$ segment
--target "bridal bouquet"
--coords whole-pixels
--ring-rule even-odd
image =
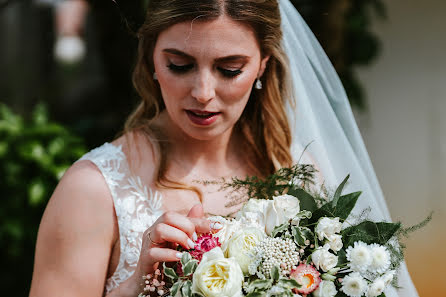
[[[332,195],[323,189],[320,193],[310,190],[314,180],[315,169],[310,165],[296,165],[290,168],[283,168],[263,181],[253,176],[244,180],[234,179],[223,186],[232,189],[232,193],[237,193],[236,202],[250,198],[234,218],[212,217],[213,221],[222,224],[223,228],[214,234],[204,234],[200,236],[194,249],[183,252],[182,260],[173,267],[163,266],[162,270],[146,277],[146,294],[153,292],[163,296],[185,297],[198,296],[210,297],[231,296],[275,296],[356,297],[365,296],[369,297],[384,296],[385,287],[396,284],[396,271],[404,258],[397,238],[425,224],[427,220],[412,228],[404,229],[400,223],[374,222],[359,217],[354,224],[349,217],[361,193],[341,194],[349,176],[345,179]]]

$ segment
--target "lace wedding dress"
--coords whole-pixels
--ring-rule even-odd
[[[131,175],[126,157],[122,150],[121,146],[116,146],[106,142],[105,144],[91,151],[83,156],[79,161],[84,160],[88,160],[94,163],[101,172],[107,184],[112,195],[119,228],[120,248],[120,252],[119,263],[113,275],[106,280],[105,291],[107,293],[117,287],[134,273],[139,258],[142,241],[143,232],[153,224],[162,214],[162,198],[160,193],[146,187],[138,176]]]

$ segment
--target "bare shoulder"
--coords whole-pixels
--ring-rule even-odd
[[[157,158],[156,147],[150,136],[141,131],[134,131],[123,135],[111,143],[117,146],[121,146],[122,150],[126,157],[133,174],[140,177],[144,180],[149,181],[153,179],[154,172],[157,162]]]
[[[42,219],[37,240],[35,262],[32,286],[30,296],[54,296],[63,290],[69,296],[101,296],[104,286],[111,249],[117,233],[112,199],[106,183],[99,169],[89,161],[78,161],[65,174],[55,190],[48,204]]]

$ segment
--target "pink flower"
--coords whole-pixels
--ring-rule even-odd
[[[295,269],[291,271],[290,277],[298,282],[301,286],[300,288],[296,289],[298,293],[305,294],[309,294],[317,289],[321,281],[320,277],[320,273],[316,269],[316,268],[311,265],[307,265],[302,263]]]
[[[213,237],[212,234],[202,234],[197,240],[194,249],[189,252],[192,257],[200,262],[202,258],[203,254],[215,248],[216,247],[221,247],[221,243],[219,241],[218,237]]]

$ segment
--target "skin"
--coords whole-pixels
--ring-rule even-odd
[[[250,172],[244,167],[243,154],[237,147],[238,135],[233,134],[233,128],[245,108],[255,80],[262,75],[269,57],[262,57],[255,35],[250,28],[225,17],[216,20],[209,22],[180,23],[169,28],[159,35],[153,56],[156,72],[166,106],[166,111],[162,113],[157,122],[164,130],[172,145],[168,161],[168,176],[178,181],[189,182],[198,177],[209,179],[227,174],[244,175]],[[34,272],[30,295],[34,297],[66,296],[102,296],[106,278],[111,276],[116,268],[119,257],[119,232],[111,195],[99,170],[90,161],[81,161],[73,165],[64,176],[52,196],[42,219],[37,242]],[[179,256],[173,248],[178,245],[188,248],[190,241],[196,240],[196,234],[210,232],[212,225],[204,217],[204,213],[227,214],[224,206],[227,200],[222,192],[207,193],[204,188],[203,204],[197,205],[197,197],[189,191],[162,190],[165,213],[144,233],[140,258],[134,275],[107,296],[137,296],[141,291],[141,276],[153,271],[157,262],[179,261]],[[153,186],[154,169],[146,164],[154,164],[152,146],[143,143],[142,138],[134,134],[134,143],[130,143],[123,137],[113,142],[117,145],[122,144],[127,158],[135,163],[135,172],[149,186]],[[205,127],[194,124],[186,114],[189,109],[207,110],[220,113],[216,121]],[[187,72],[179,73],[168,67],[171,63],[178,65],[192,65]],[[231,79],[222,74],[239,70],[240,74]],[[141,146],[142,154],[137,154],[134,148],[136,143]],[[229,56],[244,56],[233,59],[221,59]],[[148,238],[149,232],[152,243]]]

